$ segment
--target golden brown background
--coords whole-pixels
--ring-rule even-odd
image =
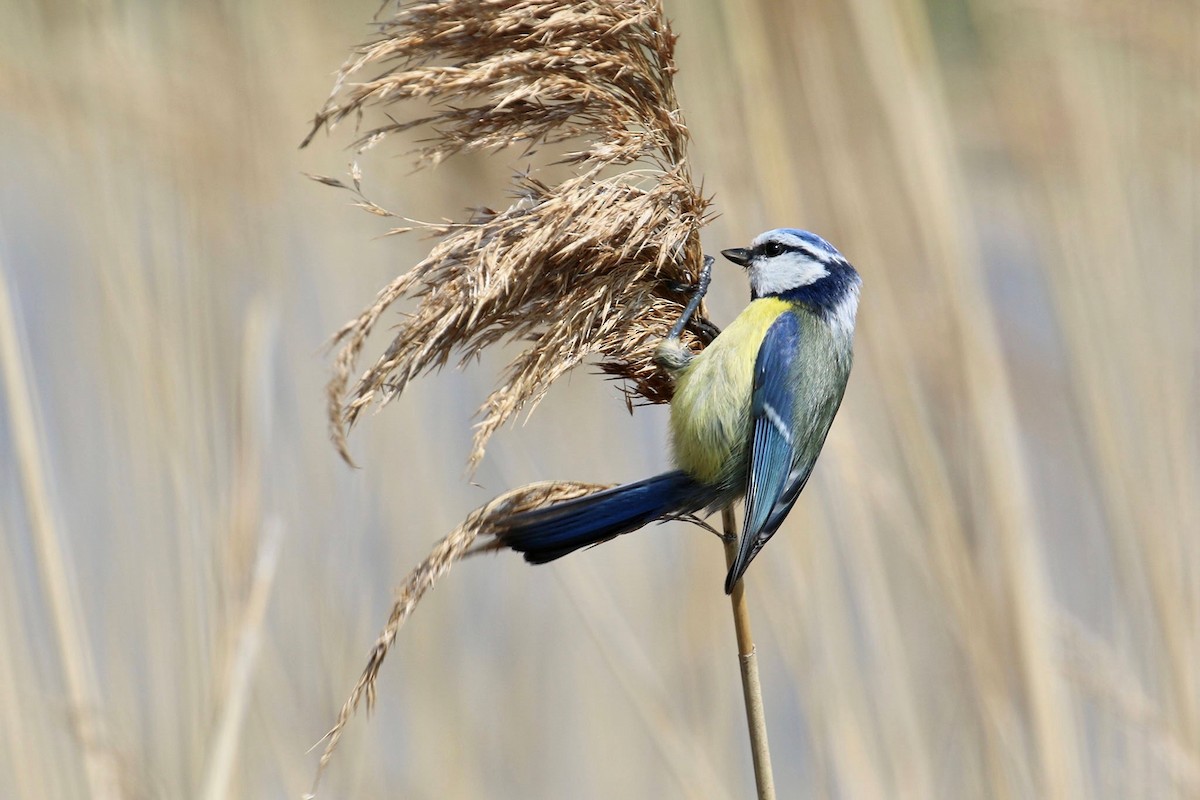
[[[704,232],[710,253],[784,224],[822,232],[857,265],[865,278],[856,370],[821,463],[797,510],[748,575],[781,798],[1163,798],[1200,796],[1200,324],[1200,7],[1188,0],[682,2],[667,3],[680,35],[678,88],[694,137],[693,161],[722,216]],[[533,479],[631,480],[666,467],[664,409],[626,414],[616,386],[581,371],[556,389],[528,424],[498,435],[472,484],[463,477],[472,417],[505,356],[425,380],[352,436],[359,471],[340,463],[324,431],[325,338],[428,246],[418,238],[377,239],[388,226],[300,173],[345,173],[349,130],[296,149],[349,47],[367,36],[375,3],[1,0],[0,14],[0,797],[297,797],[310,787],[319,740],[359,672],[400,577],[473,507]],[[506,553],[460,564],[421,606],[384,669],[376,715],[355,719],[322,785],[325,798],[747,797],[753,786],[718,542],[679,524],[640,533],[537,570]],[[459,160],[416,174],[396,141],[362,161],[371,199],[414,218],[462,217],[467,207],[503,204],[508,174],[527,163],[518,152]],[[721,263],[709,307],[725,323],[747,299],[743,275]]]

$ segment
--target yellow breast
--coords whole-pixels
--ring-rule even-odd
[[[763,298],[752,302],[729,326],[678,375],[675,395],[671,407],[671,434],[674,459],[677,466],[702,482],[719,483],[741,477],[729,473],[742,469],[749,440],[750,405],[755,361],[760,346],[770,325],[789,308],[787,303],[776,298]]]

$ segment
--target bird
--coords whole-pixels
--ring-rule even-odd
[[[834,246],[813,232],[782,227],[758,235],[748,247],[723,250],[721,255],[747,271],[752,297],[746,308],[698,354],[685,347],[678,337],[708,288],[713,259],[706,256],[699,285],[679,322],[656,350],[655,361],[673,375],[675,386],[669,425],[674,471],[585,496],[512,515],[495,523],[499,541],[539,565],[659,521],[718,510],[740,499],[745,499],[743,526],[735,558],[726,576],[725,593],[730,594],[757,554],[780,527],[808,481],[845,392],[852,365],[854,331],[862,281],[856,270]]]

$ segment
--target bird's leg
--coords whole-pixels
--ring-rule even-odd
[[[668,339],[678,339],[686,326],[698,308],[707,292],[711,281],[712,266],[715,260],[712,256],[704,256],[702,270],[694,294],[678,320],[668,334]]]
[[[703,300],[711,281],[711,273],[714,257],[705,256],[698,284],[694,287],[694,292],[679,319],[671,329],[666,337],[656,348],[654,358],[655,363],[666,370],[673,372],[683,369],[688,365],[693,357],[692,352],[681,343],[680,336]],[[714,330],[706,330],[710,340],[716,336],[715,326],[707,325]]]

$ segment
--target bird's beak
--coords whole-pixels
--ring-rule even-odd
[[[745,267],[749,265],[751,259],[751,255],[749,250],[745,248],[734,248],[721,251],[722,255],[730,261],[740,266]]]

